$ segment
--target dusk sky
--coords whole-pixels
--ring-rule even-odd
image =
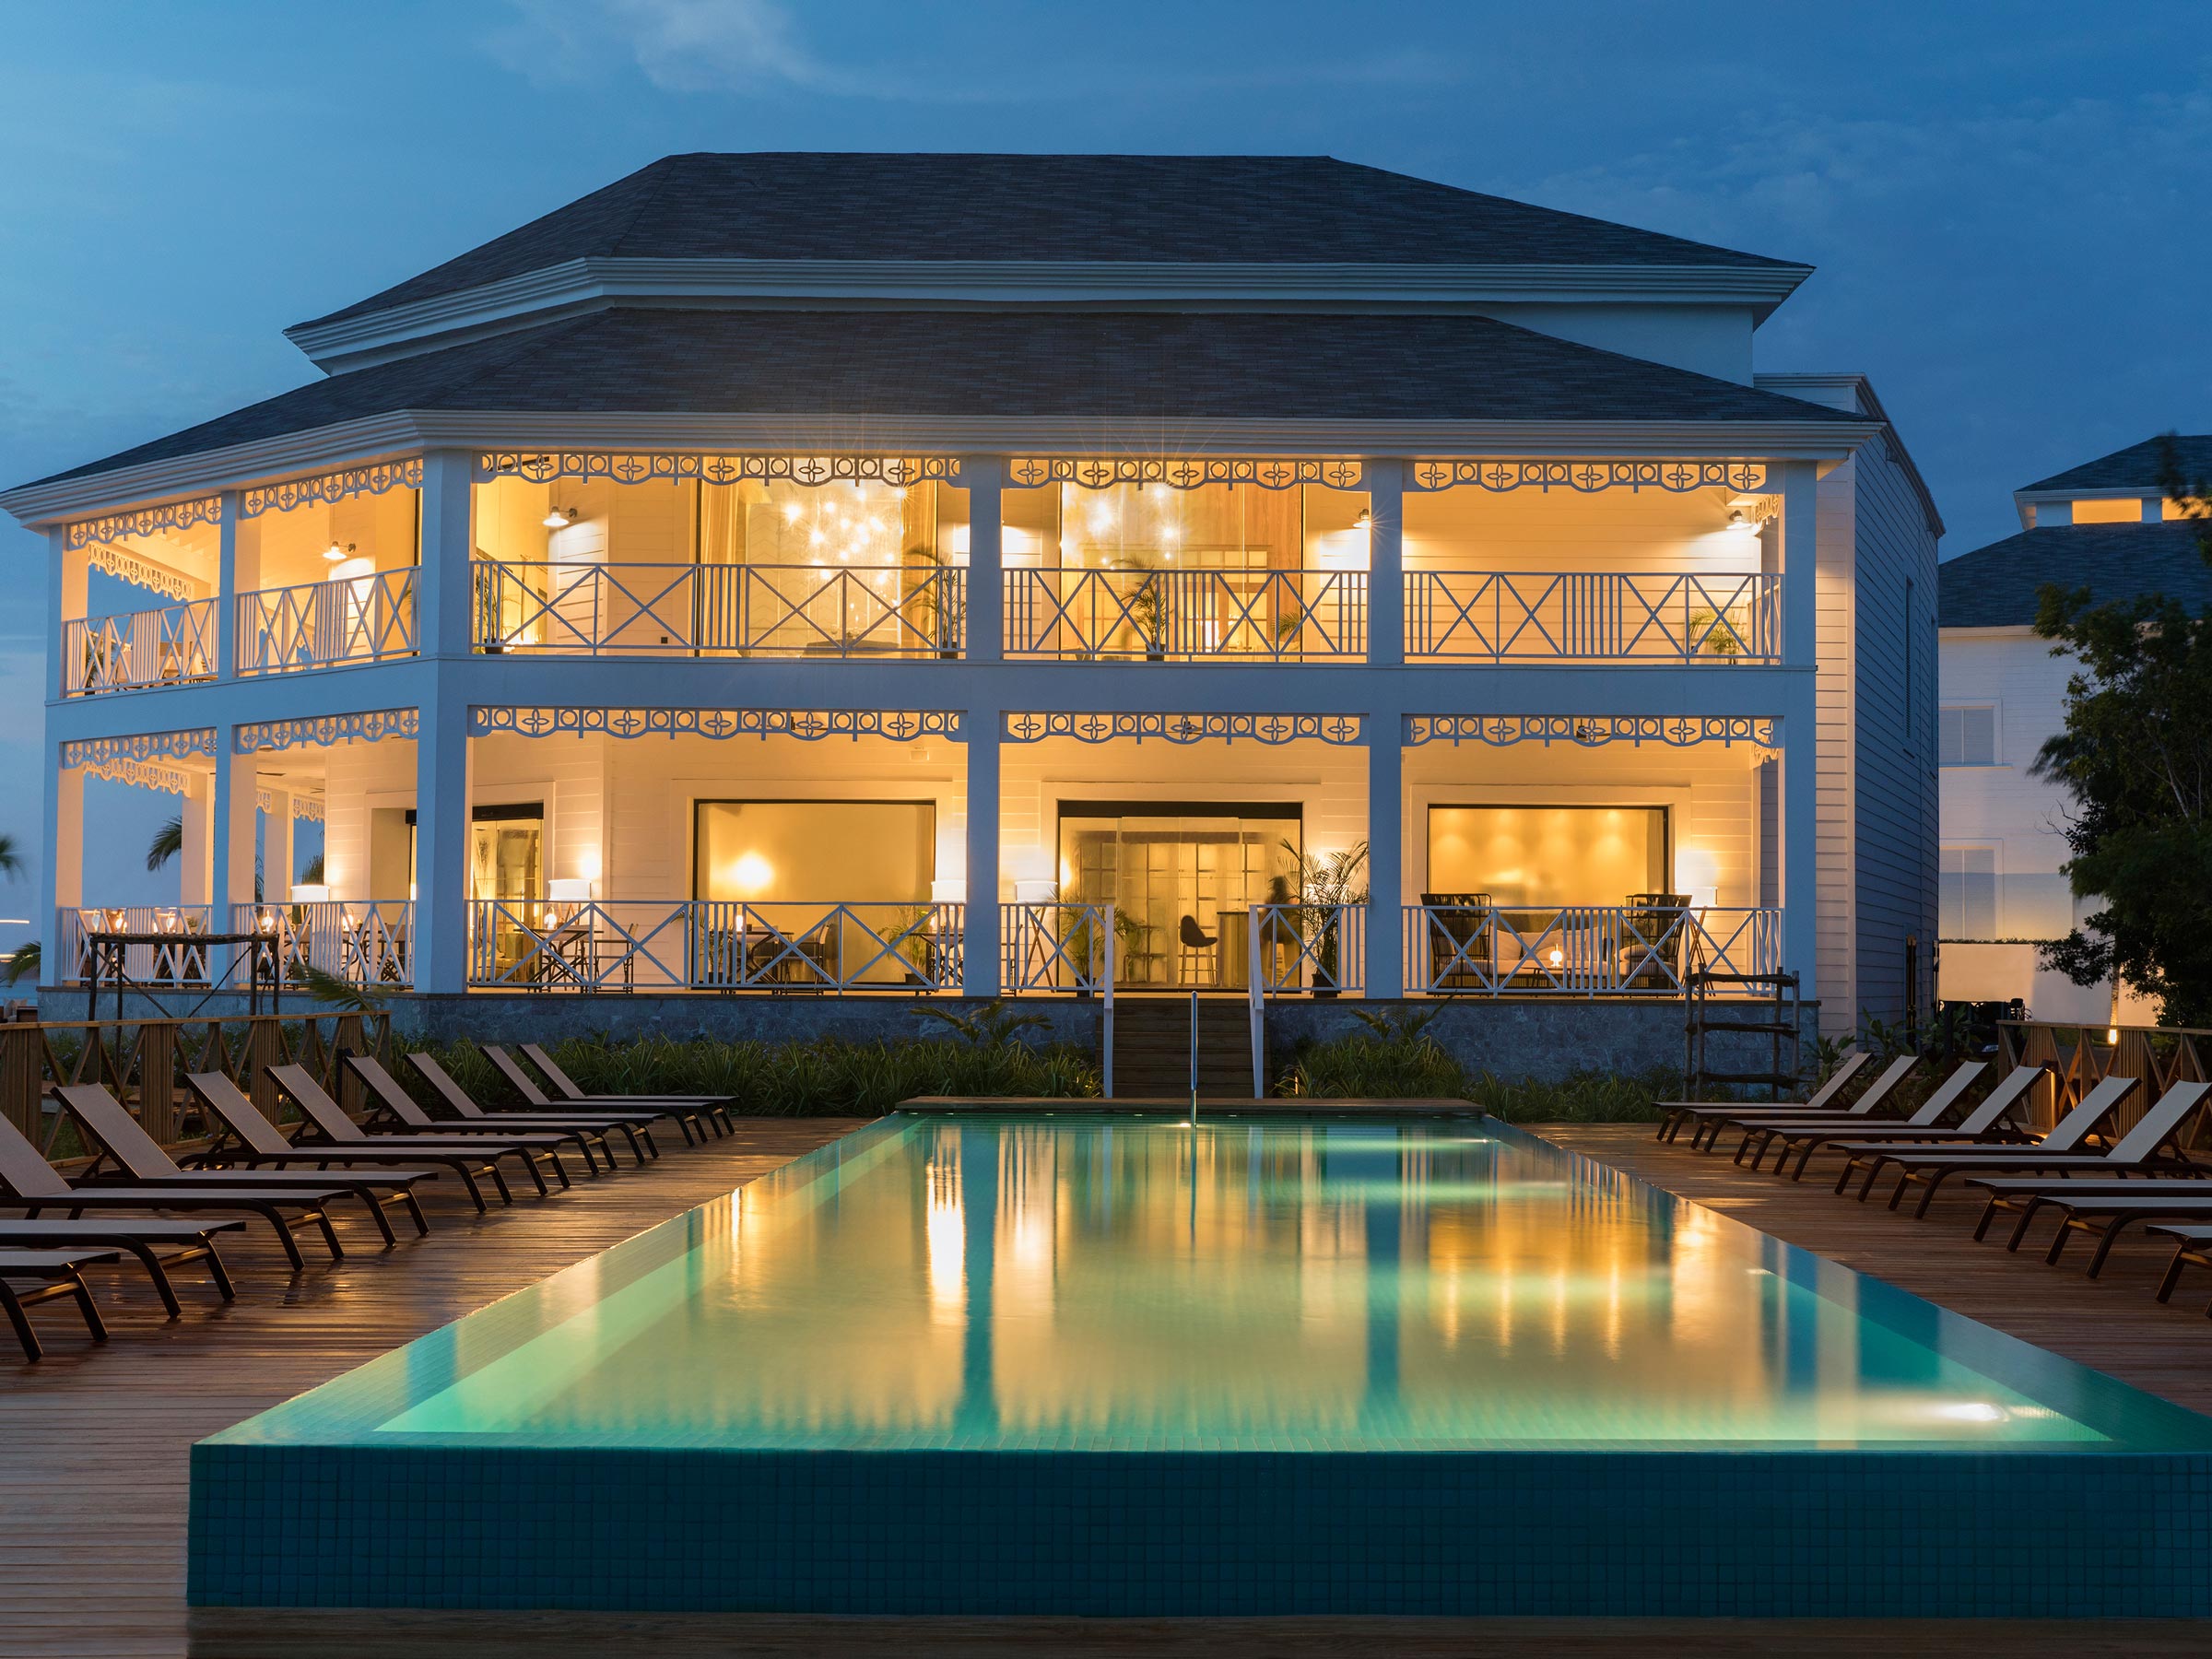
[[[1760,332],[1759,367],[1867,372],[1936,496],[1955,555],[2014,530],[2013,487],[2163,429],[2212,430],[2206,271],[2212,269],[2212,16],[2203,5],[1253,5],[771,4],[765,0],[480,0],[480,4],[131,6],[76,3],[11,7],[0,129],[0,483],[21,483],[305,382],[317,373],[279,332],[454,254],[672,151],[769,148],[1321,153],[1816,265],[1818,273]],[[0,533],[14,577],[0,592],[0,760],[18,781],[0,830],[36,843],[43,666],[43,547],[12,524]],[[147,835],[174,802],[107,786],[86,853],[109,899],[174,899],[175,880],[138,870]],[[6,915],[30,914],[36,870],[0,899]]]

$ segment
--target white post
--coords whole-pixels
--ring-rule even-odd
[[[1367,955],[1364,995],[1371,999],[1394,999],[1402,996],[1403,867],[1403,718],[1395,710],[1371,712],[1367,718],[1369,880]]]
[[[1264,1035],[1265,977],[1262,956],[1261,906],[1250,904],[1247,908],[1248,993],[1248,1015],[1254,1099],[1265,1095]]]
[[[258,807],[255,762],[253,755],[235,753],[235,725],[225,722],[217,726],[218,747],[212,781],[211,850],[208,903],[212,906],[210,931],[229,931],[232,925],[231,904],[249,902],[253,900]]]
[[[960,478],[970,497],[970,551],[967,576],[965,660],[995,664],[1003,659],[1004,632],[1003,613],[1004,588],[1002,517],[1004,462],[997,455],[974,455],[961,457]]]
[[[1771,470],[1779,473],[1782,501],[1783,663],[1810,676],[1817,666],[1818,632],[1818,584],[1817,564],[1817,470],[1811,462],[1788,462],[1775,465]]]
[[[268,903],[281,903],[288,900],[289,889],[295,879],[295,833],[291,792],[277,787],[269,791],[267,814],[264,830],[264,877],[265,898]]]
[[[420,709],[417,741],[416,864],[412,937],[414,988],[419,993],[457,994],[466,991],[470,808],[469,709],[465,698],[436,695]]]
[[[211,904],[214,879],[215,808],[213,778],[194,771],[187,774],[187,787],[181,803],[180,903],[189,906]],[[218,726],[218,739],[229,728]],[[215,764],[219,771],[222,757],[218,754]]]
[[[1404,461],[1371,458],[1364,463],[1371,511],[1370,539],[1368,662],[1373,666],[1395,666],[1405,660],[1405,582],[1403,558]]]
[[[1818,885],[1817,744],[1818,591],[1817,471],[1810,462],[1788,462],[1778,465],[1783,500],[1783,661],[1789,671],[1780,716],[1783,754],[1781,785],[1782,967],[1799,977],[1799,994],[1808,1002],[1816,998]]]
[[[1102,1097],[1107,1100],[1114,1099],[1114,985],[1116,975],[1116,912],[1112,903],[1103,906],[1104,935],[1102,947],[1101,1019]]]
[[[416,586],[418,651],[424,657],[466,657],[473,649],[473,590],[472,471],[475,458],[471,451],[441,449],[425,453],[420,509],[421,540]]]
[[[50,985],[76,965],[62,963],[61,912],[84,903],[82,885],[84,772],[79,769],[61,766],[62,747],[49,720],[45,735],[44,797],[41,825],[45,838],[41,867],[41,913],[37,924],[44,958],[40,979]],[[48,532],[48,638],[54,641],[60,676],[47,689],[58,698],[67,675],[59,654],[65,622],[84,617],[88,601],[88,560],[67,550],[65,526],[56,524]]]
[[[227,490],[220,493],[215,610],[215,672],[218,679],[233,678],[237,665],[237,621],[240,595],[258,586],[257,560],[250,554],[241,554],[240,543],[241,519],[241,491]]]
[[[966,710],[961,720],[967,759],[966,794],[966,907],[964,916],[964,995],[986,998],[1000,995],[999,924],[1001,782],[1001,714],[995,707]]]

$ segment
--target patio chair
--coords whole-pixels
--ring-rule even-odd
[[[368,1087],[377,1112],[399,1125],[398,1133],[418,1140],[425,1136],[453,1137],[481,1137],[484,1145],[526,1146],[545,1157],[564,1188],[571,1184],[559,1156],[559,1148],[577,1138],[567,1132],[546,1132],[467,1120],[438,1120],[430,1118],[376,1059],[342,1047],[338,1051],[338,1060]],[[586,1154],[587,1165],[595,1175],[597,1163]]]
[[[572,1135],[589,1162],[594,1147],[605,1158],[609,1171],[618,1166],[606,1135],[615,1129],[623,1132],[638,1166],[642,1167],[648,1155],[658,1158],[657,1147],[651,1137],[650,1126],[658,1114],[648,1111],[578,1108],[539,1112],[532,1110],[484,1110],[428,1053],[409,1053],[406,1059],[461,1123],[501,1124],[519,1129]]]
[[[310,1152],[324,1146],[344,1149],[389,1148],[430,1158],[441,1152],[481,1157],[489,1164],[492,1180],[502,1199],[512,1203],[512,1194],[498,1167],[498,1160],[512,1155],[530,1177],[540,1197],[549,1194],[539,1159],[546,1159],[565,1188],[569,1183],[556,1153],[562,1137],[523,1134],[499,1139],[474,1133],[372,1132],[355,1123],[302,1065],[288,1065],[269,1067],[267,1073],[282,1093],[297,1106],[318,1139],[294,1138],[292,1146]]]
[[[1773,1110],[1780,1111],[1795,1107],[1804,1111],[1841,1110],[1837,1096],[1873,1057],[1868,1052],[1853,1050],[1842,1055],[1831,1076],[1802,1102],[1770,1102]],[[1737,1111],[1735,1106],[1723,1107],[1690,1101],[1660,1102],[1663,1115],[1655,1138],[1672,1141],[1685,1124],[1697,1121],[1700,1114]]]
[[[106,1342],[107,1331],[82,1276],[84,1266],[112,1264],[120,1259],[120,1251],[90,1249],[48,1250],[0,1249],[0,1310],[5,1312],[28,1361],[38,1361],[44,1351],[27,1316],[25,1308],[48,1300],[67,1299],[76,1303],[93,1342]],[[37,1288],[23,1288],[19,1281],[36,1281]]]
[[[38,1218],[44,1211],[60,1210],[76,1218],[88,1209],[206,1211],[254,1215],[269,1222],[295,1272],[306,1266],[293,1235],[296,1228],[317,1227],[335,1261],[344,1253],[324,1206],[342,1194],[335,1189],[317,1189],[303,1182],[297,1192],[278,1193],[265,1187],[245,1190],[194,1178],[189,1184],[82,1188],[74,1186],[49,1164],[36,1147],[5,1115],[0,1120],[0,1208],[27,1211],[29,1218]]]
[[[186,1082],[227,1134],[201,1156],[208,1166],[230,1167],[237,1165],[281,1169],[295,1165],[357,1167],[377,1165],[437,1165],[452,1171],[463,1182],[479,1215],[488,1212],[477,1178],[490,1178],[505,1203],[513,1201],[493,1162],[476,1153],[373,1145],[346,1147],[294,1145],[231,1079],[220,1073],[187,1073]]]
[[[727,1109],[736,1101],[735,1096],[674,1094],[588,1094],[581,1089],[541,1044],[526,1042],[519,1045],[522,1053],[548,1079],[561,1097],[574,1102],[628,1104],[639,1106],[694,1106],[703,1110],[719,1133],[735,1133]]]
[[[2183,1267],[2188,1265],[2212,1266],[2212,1225],[2198,1223],[2161,1223],[2149,1226],[2147,1232],[2176,1241],[2174,1253],[2157,1290],[2157,1300],[2162,1303],[2169,1301],[2178,1284]],[[2206,1302],[2206,1316],[2212,1319],[2212,1302]]]
[[[709,1120],[706,1110],[682,1101],[623,1097],[578,1098],[572,1104],[557,1101],[547,1095],[528,1071],[502,1045],[479,1042],[477,1047],[533,1111],[543,1113],[570,1110],[587,1111],[601,1107],[631,1112],[645,1122],[671,1121],[678,1127],[687,1145],[696,1145],[701,1136],[693,1133]]]
[[[1677,987],[1682,983],[1684,947],[1690,900],[1687,894],[1646,893],[1630,895],[1622,915],[1622,935],[1618,942],[1618,970],[1622,987]]]
[[[215,1233],[244,1229],[243,1220],[106,1219],[106,1218],[0,1220],[0,1248],[67,1248],[91,1246],[119,1250],[132,1255],[143,1265],[170,1318],[181,1317],[182,1310],[168,1269],[195,1262],[206,1262],[212,1283],[223,1301],[235,1300],[235,1288],[213,1241]]]
[[[1873,1155],[1858,1196],[1865,1203],[1884,1169],[1895,1171],[1900,1178],[1888,1199],[1888,1208],[1898,1208],[1907,1188],[1917,1184],[1925,1188],[1914,1215],[1924,1216],[1941,1184],[1952,1175],[1998,1171],[2007,1166],[1995,1160],[2017,1160],[2025,1154],[2039,1157],[2070,1156],[2078,1153],[2089,1137],[2136,1088],[2138,1078],[2111,1076],[2101,1081],[2044,1136],[2022,1146],[1895,1147],[1880,1149]]]
[[[1488,990],[1496,967],[1494,904],[1492,894],[1481,892],[1424,893],[1420,896],[1429,955],[1428,992],[1441,994],[1465,989]]]
[[[1756,1139],[1762,1147],[1775,1131],[1794,1127],[1817,1127],[1828,1122],[1856,1118],[1872,1119],[1876,1109],[1883,1104],[1917,1065],[1917,1055],[1898,1055],[1847,1107],[1836,1108],[1736,1106],[1708,1111],[1693,1107],[1688,1115],[1696,1125],[1692,1149],[1715,1150],[1723,1130],[1734,1127],[1744,1131],[1734,1159],[1738,1164]]]
[[[359,1199],[388,1245],[397,1243],[385,1211],[399,1208],[408,1216],[418,1236],[428,1234],[428,1223],[411,1189],[418,1182],[434,1178],[434,1171],[417,1168],[383,1171],[371,1176],[323,1171],[311,1178],[291,1176],[278,1171],[189,1171],[177,1164],[103,1085],[63,1085],[57,1090],[69,1112],[105,1155],[78,1182],[80,1191],[95,1191],[113,1181],[137,1186],[215,1180],[232,1189],[314,1187],[348,1194]],[[100,1163],[110,1160],[117,1167],[113,1173],[102,1171]]]
[[[1846,1151],[1846,1181],[1852,1161],[1871,1150],[1895,1146],[1939,1145],[1980,1142],[1993,1134],[2021,1139],[2018,1130],[2006,1128],[2011,1114],[2043,1074],[2041,1066],[2020,1066],[2006,1075],[1955,1125],[1944,1126],[1942,1120],[1966,1088],[1986,1067],[1983,1062],[1963,1064],[1907,1121],[1876,1128],[1827,1125],[1817,1131],[1787,1131],[1776,1171],[1779,1174],[1793,1147],[1801,1148],[1792,1180],[1801,1180],[1811,1155],[1824,1148]]]
[[[1966,1062],[1936,1086],[1924,1103],[1903,1118],[1853,1124],[1824,1113],[1812,1120],[1781,1114],[1747,1124],[1745,1147],[1753,1148],[1749,1167],[1759,1169],[1769,1147],[1781,1144],[1783,1150],[1776,1167],[1779,1173],[1787,1161],[1788,1143],[1801,1135],[1819,1136],[1824,1131],[1838,1137],[1884,1135],[1891,1129],[1935,1126],[1957,1102],[1965,1090],[1986,1066],[1984,1062]],[[1742,1163],[1742,1147],[1735,1161]]]

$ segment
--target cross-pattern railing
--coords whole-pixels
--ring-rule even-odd
[[[1415,571],[1407,573],[1406,655],[1410,659],[1560,662],[1635,660],[1710,663],[1775,663],[1781,656],[1780,576],[1761,573],[1732,574]]]
[[[90,977],[93,963],[88,937],[95,934],[155,935],[163,937],[123,947],[123,973],[133,984],[206,984],[210,972],[210,947],[200,937],[211,932],[211,911],[206,905],[143,906],[64,907],[58,918],[59,950],[49,971],[55,983],[82,983]]]
[[[1248,982],[1265,995],[1359,994],[1363,990],[1368,906],[1363,903],[1326,904],[1257,904],[1249,908],[1246,949],[1251,960]]]
[[[962,905],[951,904],[608,900],[565,904],[515,900],[475,900],[469,904],[468,980],[474,987],[559,991],[698,990],[839,993],[853,991],[933,993],[957,990],[962,982]]]
[[[1047,901],[1001,904],[1001,983],[1010,995],[1068,991],[1086,994],[1104,990],[1110,994],[1113,978],[1115,911],[1113,905]]]
[[[86,695],[104,691],[172,685],[212,678],[216,673],[215,600],[204,599],[156,608],[67,621],[64,625],[61,656],[65,695]]]
[[[1326,570],[1053,570],[1022,568],[1005,571],[1005,654],[1026,659],[1316,662],[1364,660],[1367,651],[1367,572]]]
[[[342,665],[382,661],[414,653],[417,650],[415,571],[403,570],[241,594],[237,599],[236,673],[242,677],[286,673]]]
[[[475,640],[483,652],[578,655],[740,654],[776,657],[951,657],[959,654],[965,629],[965,570],[950,566],[548,564],[478,561],[475,567]]]
[[[1689,973],[1766,974],[1781,971],[1781,912],[1774,908],[1566,906],[1523,908],[1444,905],[1405,907],[1405,986],[1413,994],[1641,994],[1681,997]]]
[[[413,904],[406,900],[319,900],[279,904],[240,904],[233,906],[233,931],[263,933],[275,942],[278,982],[291,983],[305,980],[310,967],[354,984],[402,987],[412,984]]]

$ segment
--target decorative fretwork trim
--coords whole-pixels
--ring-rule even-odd
[[[324,820],[324,802],[322,796],[293,793],[290,798],[290,816],[293,820],[320,822]],[[262,813],[273,812],[274,790],[265,788],[257,790],[257,803]]]
[[[1466,487],[1495,492],[1508,492],[1525,488],[1547,491],[1557,488],[1589,493],[1615,488],[1656,489],[1676,493],[1719,486],[1739,492],[1760,488],[1765,481],[1765,465],[1750,460],[1657,460],[1432,459],[1415,461],[1406,470],[1406,488],[1428,492]]]
[[[1780,724],[1776,718],[1746,716],[1513,715],[1409,715],[1406,721],[1406,743],[1413,747],[1434,742],[1476,743],[1502,747],[1533,741],[1547,746],[1555,742],[1594,747],[1624,742],[1638,746],[1652,743],[1678,747],[1711,743],[1725,745],[1747,743],[1768,747],[1776,747]]]
[[[87,775],[139,787],[179,795],[187,794],[195,778],[206,775],[158,762],[128,759],[87,763],[82,769]]]
[[[621,484],[692,480],[728,485],[747,480],[788,481],[814,487],[838,481],[869,481],[905,487],[927,481],[958,482],[958,458],[944,455],[898,456],[858,454],[825,455],[501,451],[479,454],[475,471],[478,482],[509,475],[537,483],[559,478],[606,478]]]
[[[202,757],[212,759],[217,753],[217,732],[213,726],[137,735],[68,741],[61,746],[60,764],[65,768],[81,768],[104,776],[117,762],[139,762]]]
[[[786,736],[812,742],[830,737],[877,737],[902,742],[932,737],[961,740],[959,710],[806,710],[759,708],[625,708],[491,705],[470,709],[470,733],[476,736],[506,732],[534,738],[563,735],[603,734],[618,738],[699,735],[715,739]]]
[[[203,596],[204,584],[171,568],[139,557],[106,542],[95,542],[86,549],[88,564],[111,576],[179,603],[187,603]]]
[[[418,735],[419,720],[417,709],[406,708],[240,724],[235,730],[234,746],[239,755],[305,746],[324,747],[346,741],[375,742],[389,737],[413,738]]]
[[[418,455],[248,488],[241,498],[241,519],[250,519],[269,512],[288,512],[305,505],[333,503],[357,494],[382,494],[395,488],[420,488],[424,464]]]
[[[1285,714],[1265,713],[1006,712],[1002,733],[1006,742],[1032,743],[1061,736],[1087,743],[1153,739],[1177,744],[1190,744],[1210,740],[1252,741],[1273,746],[1311,739],[1336,745],[1357,745],[1362,740],[1363,717],[1356,714]]]
[[[1359,462],[1341,459],[1250,458],[1220,456],[1147,457],[1020,456],[1007,459],[1005,481],[1010,488],[1030,488],[1067,482],[1093,489],[1125,484],[1159,484],[1182,490],[1218,484],[1250,484],[1275,491],[1309,484],[1350,490],[1359,488],[1364,471]]]
[[[65,547],[73,551],[121,537],[140,537],[166,530],[179,531],[201,524],[219,524],[221,502],[219,495],[182,500],[67,524],[65,536]]]

